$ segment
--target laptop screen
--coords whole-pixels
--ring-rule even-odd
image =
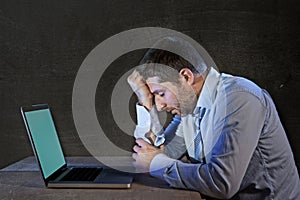
[[[36,151],[43,173],[45,180],[53,173],[65,164],[65,161],[61,146],[60,145],[57,134],[51,114],[49,108],[44,109],[24,112],[25,114],[29,130],[30,130],[32,138]]]

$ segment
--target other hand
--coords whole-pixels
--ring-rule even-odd
[[[137,145],[134,146],[133,149],[136,153],[133,153],[132,156],[135,161],[133,164],[139,172],[149,172],[150,168],[150,165],[152,160],[156,155],[160,153],[164,153],[164,145],[162,145],[158,148],[153,146],[146,142],[142,139],[137,139],[136,141]]]

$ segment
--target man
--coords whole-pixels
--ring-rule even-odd
[[[268,93],[247,79],[219,73],[213,68],[209,68],[205,65],[194,66],[180,56],[165,50],[151,49],[147,53],[139,67],[128,77],[128,81],[133,90],[137,94],[139,101],[137,106],[138,122],[135,133],[137,145],[132,148],[136,152],[132,155],[135,160],[135,166],[142,171],[150,171],[151,175],[167,182],[171,187],[195,190],[209,198],[226,199],[300,199],[300,184],[299,177],[292,153],[285,133],[272,100]],[[167,140],[163,135],[170,134],[163,130],[158,121],[156,110],[161,111],[167,111],[176,116],[178,123],[172,123],[167,132],[177,132],[172,140]],[[183,162],[179,160],[186,152],[191,162]],[[149,131],[155,134],[156,138],[149,138]],[[181,116],[181,123],[178,117]]]

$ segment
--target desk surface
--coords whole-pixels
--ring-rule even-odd
[[[45,188],[42,178],[40,174],[34,157],[28,157],[5,168],[0,171],[0,199],[44,199],[42,200],[53,199],[57,200],[64,199],[85,199],[89,200],[96,199],[146,199],[170,199],[174,200],[179,199],[202,199],[198,192],[174,189],[169,188],[167,184],[146,174],[136,174],[131,189],[53,189]],[[71,157],[67,159],[67,163],[73,165],[80,165],[84,164],[95,165],[99,165],[99,162],[95,159],[91,157]],[[129,158],[118,157],[113,159],[114,160],[121,159],[125,164],[131,162]]]

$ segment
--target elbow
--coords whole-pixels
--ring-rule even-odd
[[[230,199],[238,192],[238,188],[236,187],[232,187],[228,188],[228,187],[224,185],[220,185],[218,186],[214,186],[216,187],[205,195],[207,195],[214,198],[221,199]]]
[[[230,199],[236,194],[238,190],[234,190],[230,191],[226,191],[219,194],[217,198],[224,199]]]
[[[209,181],[208,180],[211,189],[210,193],[214,198],[225,199],[229,199],[231,198],[239,191],[240,187],[240,179],[233,178],[233,176],[225,172],[227,171],[218,171],[213,168],[214,169],[211,169],[208,177],[207,177]]]
[[[214,189],[216,190],[212,192],[214,198],[223,199],[230,199],[238,192],[239,188],[239,187],[227,184],[223,184],[218,186]]]

